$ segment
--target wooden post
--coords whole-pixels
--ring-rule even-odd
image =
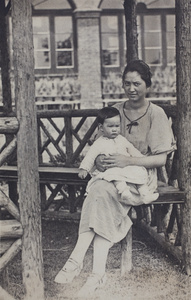
[[[136,11],[136,1],[134,0],[125,0],[124,3],[124,9],[126,24],[126,32],[127,54],[127,63],[133,59],[138,59],[138,47],[137,32]],[[124,276],[126,272],[130,271],[132,267],[132,229],[130,229],[126,237],[122,240],[121,244],[122,248],[121,267],[121,276]]]
[[[136,0],[125,0],[124,3],[124,9],[126,24],[126,33],[127,53],[127,64],[130,60],[134,59],[138,59],[138,47],[137,30],[136,11]]]
[[[121,241],[121,266],[120,273],[121,271],[121,276],[124,276],[127,272],[131,271],[132,267],[132,229],[131,227],[127,234],[125,238]]]
[[[40,193],[39,184],[38,161],[37,132],[37,121],[35,101],[34,63],[33,35],[32,32],[31,0],[14,0],[12,3],[13,50],[13,57],[15,85],[15,93],[16,111],[20,126],[17,136],[17,150],[18,172],[18,180],[20,212],[20,220],[23,228],[22,247],[22,260],[23,282],[25,289],[25,299],[29,300],[40,299],[44,299],[43,267],[42,248],[41,212],[40,207]]]
[[[66,146],[66,166],[71,166],[71,160],[73,153],[73,148],[72,131],[72,124],[71,117],[66,117],[64,118],[65,122],[65,130]]]
[[[10,76],[10,64],[9,51],[7,33],[8,32],[7,27],[7,19],[6,15],[7,15],[10,8],[10,4],[11,2],[10,0],[7,6],[5,6],[5,0],[0,0],[0,41],[1,65],[2,85],[3,104],[3,108],[5,113],[9,113],[12,109],[11,89]]]
[[[178,128],[178,140],[179,162],[179,185],[181,189],[185,190],[186,194],[185,204],[183,209],[182,228],[182,241],[183,261],[186,273],[191,276],[191,202],[191,118],[190,120],[191,112],[191,38],[191,2],[186,0],[176,0],[176,35],[177,39],[176,46],[177,79],[177,106]]]

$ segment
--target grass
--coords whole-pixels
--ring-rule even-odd
[[[110,250],[107,265],[107,275],[108,279],[105,288],[95,293],[93,299],[116,300],[154,300],[191,300],[191,278],[183,273],[178,264],[173,258],[168,256],[146,233],[139,232],[133,227],[133,270],[123,277],[120,277],[120,244],[114,245]],[[91,271],[92,265],[92,246],[88,251],[84,263],[84,268],[79,277],[74,280],[70,285],[61,285],[54,283],[54,277],[68,258],[74,246],[77,239],[78,228],[78,224],[74,223],[59,222],[53,221],[43,221],[43,247],[44,269],[45,291],[45,299],[48,300],[74,299],[75,294],[83,284]],[[14,260],[9,267],[9,276],[10,284],[8,289],[10,294],[14,296],[16,300],[23,300],[23,288],[21,274],[21,255],[19,254]]]

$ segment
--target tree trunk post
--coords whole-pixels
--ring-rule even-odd
[[[185,190],[186,195],[185,203],[183,208],[182,229],[182,241],[183,263],[187,274],[191,276],[191,234],[190,236],[191,228],[191,118],[190,120],[191,112],[191,80],[190,82],[191,74],[191,34],[190,30],[191,26],[191,2],[186,0],[176,0],[176,38],[177,36],[176,46],[177,79],[177,106],[178,128],[178,140],[179,162],[179,188]]]
[[[5,5],[5,0],[0,0],[0,44],[1,64],[2,87],[3,103],[3,108],[5,113],[8,113],[12,111],[11,86],[10,81],[10,64],[9,51],[7,33],[7,21],[6,19],[7,9]]]
[[[12,4],[13,46],[14,44],[13,57],[15,84],[15,93],[16,111],[20,126],[17,136],[17,150],[18,172],[18,183],[20,211],[20,218],[23,229],[22,246],[22,262],[23,282],[25,289],[25,299],[29,300],[40,299],[44,299],[43,265],[42,248],[41,210],[40,207],[40,195],[38,165],[37,127],[37,116],[35,102],[34,62],[32,23],[31,0],[13,0]]]
[[[125,0],[124,3],[124,9],[126,24],[126,36],[127,50],[127,54],[126,59],[127,57],[127,63],[132,60],[134,59],[138,59],[138,48],[137,29],[136,10],[136,0]]]

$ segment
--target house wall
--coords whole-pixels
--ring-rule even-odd
[[[81,88],[81,108],[90,107],[98,107],[102,106],[101,89],[101,69],[100,46],[100,37],[99,39],[100,24],[99,20],[100,16],[100,10],[75,10],[75,18],[76,18],[78,34],[77,33],[78,53],[78,78]]]
[[[41,12],[45,16],[51,14],[52,10],[57,15],[62,15],[69,14],[73,16],[75,41],[74,50],[75,63],[74,68],[52,70],[35,70],[35,85],[36,89],[35,96],[37,102],[56,101],[68,101],[79,100],[82,108],[102,107],[103,103],[103,99],[110,98],[118,99],[124,97],[121,81],[121,75],[123,71],[125,56],[125,45],[124,41],[120,46],[121,48],[119,53],[120,59],[120,66],[103,66],[102,56],[101,33],[101,16],[106,15],[110,15],[120,13],[119,23],[122,23],[123,5],[123,1],[103,0],[105,1],[95,0],[69,0],[55,0],[53,6],[53,2],[49,0],[44,2],[36,0],[32,1],[35,5],[33,11],[33,15],[41,15]],[[176,92],[176,65],[161,65],[152,67],[153,77],[153,83],[150,95],[152,96],[155,94],[160,97],[162,92],[165,96],[175,96]],[[167,2],[161,0],[153,2],[152,7],[150,1],[140,1],[145,2],[155,15],[161,5],[164,10]],[[167,8],[174,9],[174,0],[168,2]],[[120,42],[123,38],[122,26],[119,30]],[[14,81],[12,77],[12,89],[14,98]],[[0,95],[1,93],[1,85],[0,87]]]

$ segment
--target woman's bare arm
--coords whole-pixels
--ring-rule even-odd
[[[156,168],[165,165],[167,157],[167,153],[166,152],[158,154],[149,156],[139,157],[129,157],[122,155],[118,154],[114,154],[109,156],[98,156],[96,160],[96,165],[99,170],[102,171],[112,167],[120,167],[122,168],[126,166],[130,166],[134,165],[138,166],[142,166],[146,168]]]

